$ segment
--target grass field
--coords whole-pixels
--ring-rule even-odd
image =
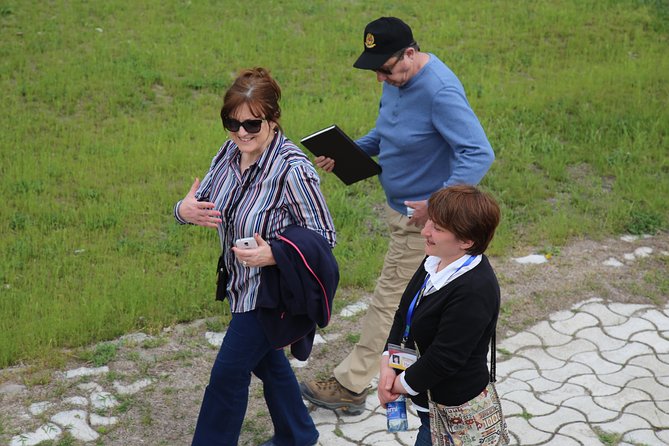
[[[625,232],[644,233],[667,229],[669,189],[669,7],[666,1],[501,1],[455,2],[269,1],[252,3],[221,1],[0,1],[0,191],[5,200],[0,213],[0,367],[28,360],[53,358],[56,347],[76,347],[138,329],[153,330],[172,323],[226,312],[213,298],[215,262],[218,244],[214,230],[176,225],[171,214],[173,204],[186,193],[195,176],[203,176],[214,153],[226,138],[218,117],[223,92],[241,68],[267,66],[283,87],[283,127],[294,140],[334,122],[356,138],[373,126],[381,88],[373,74],[353,69],[366,23],[381,15],[397,15],[411,24],[422,49],[436,54],[458,74],[495,150],[498,159],[482,184],[500,200],[505,217],[490,252],[498,256],[526,246],[549,250],[579,236],[596,238]],[[339,232],[339,244],[335,251],[342,270],[342,286],[352,291],[373,287],[386,245],[383,226],[376,216],[384,197],[375,178],[346,188],[332,175],[323,175],[323,188]]]

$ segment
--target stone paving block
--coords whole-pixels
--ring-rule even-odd
[[[86,367],[82,367],[65,372],[64,377],[68,379],[79,377],[88,376],[92,376],[106,374],[109,372],[108,366],[101,366],[103,367],[92,368]]]
[[[669,327],[669,316],[664,312],[654,308],[642,313],[638,316],[649,321],[655,325],[657,329],[661,329]]]
[[[659,360],[665,364],[669,365],[669,354],[657,354],[657,356],[658,360]],[[669,338],[669,335],[668,336]]]
[[[586,328],[598,325],[600,320],[590,314],[582,312],[574,313],[573,317],[567,320],[551,322],[552,328],[561,333],[567,335],[573,335],[580,330]]]
[[[552,438],[548,442],[542,443],[542,446],[582,446],[584,444],[570,437],[561,434],[557,434]]]
[[[63,401],[64,404],[72,405],[76,406],[80,406],[87,407],[89,402],[87,398],[80,396],[71,396],[73,397],[65,398]]]
[[[528,423],[536,429],[540,431],[554,433],[559,426],[579,422],[587,422],[585,415],[578,411],[568,407],[559,407],[558,410],[550,414],[541,416],[535,416],[529,419]]]
[[[631,316],[638,311],[646,309],[651,309],[652,307],[651,305],[637,304],[633,304],[613,302],[608,305],[609,309],[614,312],[620,314],[624,316],[630,317]]]
[[[0,384],[0,396],[5,395],[11,396],[14,395],[19,395],[27,391],[27,389],[25,385],[14,383],[9,382]]]
[[[568,399],[580,396],[588,396],[587,390],[583,386],[567,383],[563,383],[559,389],[552,391],[539,394],[536,396],[542,401],[550,405],[558,406]]]
[[[376,391],[374,391],[368,395],[366,399],[365,406],[367,410],[372,410],[372,411],[378,408],[379,408],[379,400]],[[379,409],[382,410],[384,409]]]
[[[666,446],[667,443],[661,440],[656,434],[653,430],[645,429],[641,429],[626,433],[622,439],[634,445],[655,446]]]
[[[589,352],[578,353],[571,358],[572,361],[585,365],[593,369],[593,371],[597,374],[615,373],[624,367],[620,364],[611,362],[604,359],[598,351],[593,351]]]
[[[556,406],[554,405],[548,404],[538,399],[532,392],[522,391],[516,391],[514,392],[510,392],[505,395],[505,400],[514,402],[522,407],[525,411],[533,416],[537,416],[546,415],[556,411]]]
[[[669,414],[666,413],[660,410],[654,402],[650,401],[639,401],[628,405],[625,409],[625,412],[631,414],[635,414],[645,419],[655,428],[669,427]]]
[[[335,425],[339,419],[334,412],[328,409],[319,408],[308,403],[307,406],[310,410],[310,414],[313,420],[316,425],[326,424],[330,424]]]
[[[415,430],[411,430],[404,432],[399,432],[395,434],[396,438],[399,440],[399,443],[408,446],[413,446],[415,442],[418,432],[417,430],[420,423],[418,420],[418,424],[415,425]],[[412,429],[412,424],[409,424],[410,429]]]
[[[536,369],[524,369],[513,372],[510,376],[511,378],[516,379],[522,381],[526,381],[537,378],[541,376]]]
[[[552,438],[553,434],[538,430],[529,424],[528,421],[521,417],[509,417],[506,419],[508,428],[511,432],[517,432],[522,435],[520,443],[513,443],[516,444],[520,444],[523,446],[530,446],[542,444]]]
[[[555,382],[547,379],[541,376],[527,381],[527,383],[531,388],[533,392],[543,393],[553,391],[557,389],[562,386],[562,383]]]
[[[396,445],[409,446],[406,442],[399,440],[395,434],[391,434],[384,431],[385,432],[374,432],[364,437],[363,442],[365,445],[382,446],[398,446]]]
[[[146,378],[137,381],[128,385],[124,385],[124,384],[118,381],[113,381],[113,386],[117,393],[121,395],[131,395],[136,393],[152,384],[154,380]]]
[[[557,359],[547,354],[543,348],[528,348],[515,353],[520,357],[524,358],[536,364],[536,369],[543,370],[552,370],[560,368],[566,364],[565,361]]]
[[[502,411],[505,417],[517,415],[521,415],[524,411],[520,405],[513,401],[505,399],[500,397],[502,407]]]
[[[662,385],[666,387],[669,387],[669,376],[656,376],[656,380]]]
[[[119,418],[115,417],[106,417],[93,413],[91,413],[89,417],[90,424],[93,426],[111,426],[117,424]]]
[[[645,368],[630,364],[628,364],[619,371],[611,374],[598,374],[598,379],[607,384],[622,387],[626,386],[628,382],[641,377],[647,377],[652,376],[651,371]]]
[[[565,344],[570,341],[572,338],[555,330],[548,321],[542,321],[529,329],[528,331],[535,334],[540,337],[544,346],[556,346]]]
[[[498,379],[496,383],[496,389],[500,398],[503,398],[506,393],[513,391],[521,390],[532,391],[532,387],[524,380],[520,380],[515,378],[507,377],[509,378]],[[534,376],[539,376],[537,371],[537,374]]]
[[[658,408],[666,414],[669,414],[669,400],[665,400],[661,401],[655,400],[655,403]],[[666,397],[666,393],[661,397]],[[669,426],[666,427],[669,428]]]
[[[558,382],[566,382],[568,378],[580,375],[593,373],[593,370],[589,367],[579,363],[569,363],[560,369],[552,370],[541,371],[541,374],[544,378]]]
[[[613,267],[618,268],[625,266],[624,263],[623,263],[614,257],[609,257],[609,258],[601,263],[605,265]]]
[[[647,345],[652,348],[655,353],[662,354],[669,354],[669,341],[663,338],[655,331],[644,331],[633,335],[630,340],[643,343]]]
[[[99,434],[89,426],[86,420],[87,418],[87,413],[82,410],[72,410],[68,411],[60,412],[51,417],[51,421],[61,426],[66,427],[72,436],[78,440],[86,442],[96,440],[99,436]]]
[[[657,381],[654,377],[643,377],[641,378],[634,379],[628,382],[627,387],[641,390],[653,396],[656,401],[665,401],[669,402],[669,387],[665,386]],[[667,426],[669,426],[668,422]]]
[[[52,423],[46,423],[37,428],[34,432],[24,433],[15,436],[10,440],[9,446],[34,446],[39,444],[43,444],[43,442],[58,439],[62,433],[62,429],[58,426]]]
[[[649,422],[635,414],[621,413],[620,417],[616,420],[610,422],[595,424],[595,426],[601,429],[605,432],[620,434],[624,434],[635,430],[646,429],[651,429]]]
[[[386,426],[386,419],[385,415],[375,414],[361,421],[353,423],[352,422],[340,423],[339,428],[346,437],[359,442],[369,433],[384,430]]]
[[[578,411],[583,414],[588,422],[591,423],[595,422],[598,423],[612,421],[619,416],[619,411],[615,411],[604,408],[596,404],[590,396],[579,396],[565,400],[562,404],[563,407],[568,407]]]
[[[612,311],[608,309],[607,305],[600,302],[594,302],[592,303],[586,304],[580,307],[581,311],[591,314],[599,320],[602,326],[620,325],[624,323],[628,320],[628,317]]]
[[[523,357],[519,356],[514,356],[512,358],[496,364],[496,369],[498,377],[508,376],[517,370],[532,369],[536,371],[536,364],[529,360]]]
[[[39,415],[43,413],[51,407],[53,406],[53,403],[52,403],[48,401],[43,401],[41,402],[37,402],[30,405],[28,409],[31,414],[35,416]]]
[[[618,393],[610,396],[602,397],[595,397],[593,398],[596,404],[607,409],[618,411],[624,408],[629,404],[642,401],[651,401],[652,397],[646,392],[636,389],[625,387]]]
[[[617,393],[621,390],[619,386],[613,386],[602,382],[595,373],[590,375],[583,375],[572,377],[567,380],[569,383],[579,385],[586,389],[587,393],[592,397],[597,396],[609,396]]]
[[[362,312],[367,310],[368,306],[369,306],[367,302],[363,301],[359,301],[355,303],[348,306],[341,310],[340,315],[342,317],[352,317]]]
[[[665,428],[660,431],[656,432],[657,437],[662,441],[661,445],[665,445],[669,444],[669,428]]]
[[[90,401],[93,408],[100,410],[104,410],[113,408],[119,405],[118,401],[112,394],[108,392],[103,391],[101,392],[93,392],[90,397]]]
[[[584,339],[575,339],[571,342],[562,346],[550,347],[546,348],[546,352],[553,357],[567,361],[575,355],[583,352],[596,351],[597,349],[596,344]]]
[[[575,312],[575,311],[579,310],[584,306],[588,305],[592,303],[604,302],[605,301],[601,298],[597,297],[593,297],[584,301],[578,302],[572,305],[571,309]]]
[[[542,346],[542,342],[540,338],[536,335],[532,333],[527,332],[523,332],[515,335],[511,337],[506,339],[498,344],[497,348],[506,350],[512,353],[516,353],[520,349],[533,346]]]
[[[320,446],[350,446],[352,442],[335,434],[333,425],[332,429],[321,427],[323,426],[317,426],[320,434],[318,444]]]
[[[626,343],[625,341],[608,336],[601,327],[591,327],[580,331],[574,336],[578,339],[585,339],[595,344],[601,352],[615,350],[624,347]]]
[[[557,429],[556,433],[566,436],[575,440],[582,446],[600,445],[602,444],[598,436],[587,423],[581,422],[575,422],[577,423],[572,423],[561,426]]]
[[[607,361],[623,365],[628,363],[635,357],[647,355],[654,355],[655,353],[650,346],[639,342],[629,341],[626,346],[616,350],[607,351],[602,354]]]
[[[604,332],[609,336],[625,341],[629,340],[634,334],[639,332],[656,330],[655,326],[650,321],[639,318],[632,318],[620,325],[603,327]]]
[[[549,317],[549,321],[555,322],[560,321],[564,321],[573,317],[574,313],[571,311],[566,310],[562,310],[550,314]]]

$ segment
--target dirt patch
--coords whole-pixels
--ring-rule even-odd
[[[96,427],[100,438],[88,443],[109,446],[146,445],[189,445],[211,366],[218,350],[205,340],[206,320],[166,328],[159,336],[118,340],[115,359],[107,364],[109,371],[95,377],[63,378],[62,371],[92,366],[79,360],[73,360],[60,370],[40,370],[30,365],[0,370],[0,444],[9,444],[15,435],[35,431],[57,412],[81,408],[71,398],[85,394],[81,384],[89,382],[114,395],[117,405],[112,408],[92,410],[90,404],[82,409],[117,418],[116,425]],[[601,241],[581,240],[562,248],[544,264],[519,264],[511,257],[490,259],[499,277],[503,297],[503,306],[498,333],[502,339],[543,319],[552,312],[569,308],[575,303],[596,297],[609,301],[665,306],[669,292],[669,234],[664,233],[648,238],[630,240],[618,238]],[[360,329],[360,319],[335,316],[330,326],[322,332],[329,342],[315,347],[306,367],[295,369],[298,379],[325,378],[350,349]],[[249,404],[240,445],[256,445],[267,439],[273,431],[263,399],[261,385],[255,378],[251,384]],[[152,380],[149,385],[133,393],[119,394],[115,389],[145,380]],[[55,441],[42,444],[57,446],[85,444],[66,435]],[[30,412],[31,404],[45,401],[54,403],[42,413],[36,415]],[[537,252],[531,248],[517,252],[517,258]]]

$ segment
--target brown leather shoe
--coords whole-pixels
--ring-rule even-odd
[[[364,410],[368,389],[360,393],[355,393],[342,386],[333,376],[327,380],[323,381],[318,381],[300,382],[300,388],[303,397],[315,405],[333,410],[342,409],[346,414],[355,415],[361,414]]]

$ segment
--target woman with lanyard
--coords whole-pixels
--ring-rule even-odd
[[[487,392],[489,383],[494,380],[494,363],[489,371],[487,363],[488,346],[494,343],[495,331],[500,305],[500,291],[496,276],[484,252],[492,239],[500,218],[499,206],[491,197],[471,185],[444,188],[434,193],[428,201],[428,220],[421,233],[426,240],[425,251],[427,256],[407,286],[396,313],[381,362],[378,395],[383,406],[403,395],[410,397],[417,411],[421,422],[415,446],[431,446],[429,400],[447,407],[460,406]],[[452,434],[450,440],[440,444],[479,444],[480,433],[469,431]],[[503,420],[499,425],[500,435],[506,431]]]
[[[230,136],[214,158],[208,171],[201,183],[196,179],[186,197],[175,205],[174,213],[177,221],[218,229],[222,252],[219,262],[219,287],[218,298],[227,297],[231,308],[232,318],[212,370],[210,380],[205,392],[193,439],[193,446],[236,445],[247,408],[248,390],[252,372],[262,380],[264,395],[274,427],[274,436],[264,444],[268,446],[301,446],[317,444],[318,432],[302,400],[296,378],[283,350],[274,349],[257,317],[259,289],[262,293],[262,268],[277,264],[269,242],[276,240],[287,227],[294,225],[311,230],[326,241],[330,248],[335,246],[335,232],[332,220],[319,186],[320,181],[311,162],[283,133],[279,125],[281,92],[277,83],[264,68],[243,70],[225,94],[221,114],[222,123]]]

